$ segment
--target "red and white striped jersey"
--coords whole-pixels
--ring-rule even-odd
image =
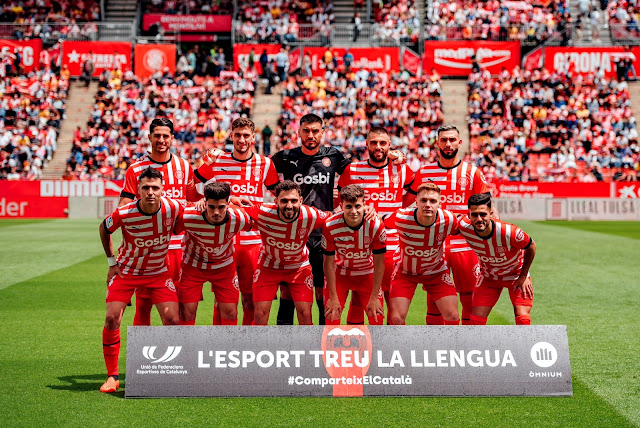
[[[183,250],[183,261],[186,265],[205,270],[219,269],[229,265],[233,262],[233,255],[234,251],[233,238],[238,232],[249,230],[252,225],[252,220],[242,209],[229,207],[225,221],[220,224],[212,224],[206,218],[205,212],[199,211],[195,207],[185,208],[182,215],[177,219],[175,228],[176,232],[185,232],[182,246]]]
[[[439,209],[434,223],[430,227],[418,223],[415,208],[404,208],[397,211],[385,220],[385,226],[397,229],[399,236],[399,249],[396,253],[396,261],[400,263],[401,272],[412,275],[430,275],[449,270],[444,257],[444,243],[447,236],[458,233],[458,219],[453,213],[447,210]]]
[[[188,197],[191,195],[197,195],[192,167],[188,161],[172,154],[168,162],[159,163],[153,160],[147,155],[142,159],[130,165],[126,172],[124,186],[121,192],[121,197],[126,197],[132,199],[139,199],[138,188],[139,177],[149,166],[161,172],[163,176],[163,197],[171,198],[180,202],[184,205],[189,198],[193,202],[198,198]],[[174,235],[171,239],[170,249],[181,249],[182,235]]]
[[[506,281],[514,281],[519,277],[524,258],[523,250],[527,249],[531,244],[532,240],[529,235],[515,225],[498,220],[492,219],[493,229],[492,234],[486,238],[478,236],[469,218],[465,217],[460,219],[460,233],[469,244],[478,257],[484,277],[495,280]]]
[[[278,214],[277,204],[264,204],[260,206],[246,207],[245,210],[256,223],[261,234],[262,245],[259,260],[259,265],[268,268],[296,269],[309,265],[308,252],[306,243],[313,229],[324,227],[326,219],[333,213],[318,210],[313,207],[302,205],[297,219],[289,223],[282,221]]]
[[[391,162],[383,167],[374,167],[367,161],[360,161],[350,164],[340,177],[338,187],[344,187],[350,184],[357,184],[365,189],[365,203],[372,205],[378,214],[382,217],[390,215],[403,206],[403,192],[410,187],[414,179],[414,172],[405,164],[397,165]],[[394,252],[398,246],[398,235],[394,229],[388,229],[387,234],[387,249]]]
[[[107,233],[112,233],[121,227],[123,239],[118,251],[117,261],[123,275],[153,275],[167,271],[165,260],[169,249],[171,236],[176,220],[183,211],[183,206],[176,200],[163,197],[161,201],[161,206],[159,210],[152,214],[143,213],[140,209],[139,201],[134,201],[120,207],[104,220],[104,226]]]
[[[262,203],[265,195],[264,187],[275,186],[279,181],[276,169],[270,158],[255,154],[247,160],[238,160],[234,158],[232,153],[224,153],[211,165],[204,164],[194,172],[197,178],[204,183],[215,181],[229,182],[231,189],[231,196],[244,197],[253,202]],[[261,243],[259,231],[242,231],[236,239],[242,245],[253,245]]]
[[[362,224],[356,229],[351,228],[345,221],[343,213],[337,213],[327,219],[323,231],[322,246],[326,255],[335,255],[336,272],[341,275],[355,276],[373,274],[373,254],[382,254],[386,252],[386,232],[383,223],[378,219],[368,221],[363,219]]]
[[[441,191],[441,208],[452,212],[457,215],[468,215],[468,209],[467,203],[470,196],[481,193],[490,192],[485,179],[480,169],[466,162],[460,161],[457,165],[451,168],[443,168],[438,162],[422,165],[416,174],[414,182],[411,186],[410,191],[415,194],[419,186],[424,183],[430,181],[438,185]],[[465,240],[458,237],[451,237],[446,244],[452,252],[470,251],[471,250]]]

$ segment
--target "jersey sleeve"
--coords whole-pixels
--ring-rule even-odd
[[[252,230],[254,225],[254,221],[246,210],[246,208],[234,208],[234,214],[244,220],[244,222],[242,226],[239,230],[240,231],[248,231]],[[249,208],[251,207],[246,207]]]
[[[391,229],[395,229],[395,224],[396,220],[397,212],[394,212],[394,213],[384,219],[384,224],[386,228]]]
[[[179,235],[185,232],[186,230],[185,224],[184,221],[184,211],[182,211],[178,216],[176,219],[174,226],[173,232],[175,235]]]
[[[341,175],[345,170],[351,163],[351,160],[347,159],[342,153],[336,150],[336,155],[338,168],[336,172]]]
[[[333,213],[328,211],[323,211],[318,209],[314,207],[308,207],[311,209],[315,211],[316,211],[317,215],[316,223],[315,224],[314,229],[323,228],[325,227],[326,221]]]
[[[404,186],[403,185],[404,189],[410,189],[414,182],[415,178],[415,174],[406,164],[402,166],[406,169],[405,170],[406,178]]]
[[[351,184],[351,168],[349,164],[342,173],[339,178],[338,183],[338,189],[344,188],[345,187],[350,184]]]
[[[252,221],[257,222],[260,210],[260,206],[258,205],[253,205],[255,206],[245,207],[242,208],[246,214],[250,217]]]
[[[371,246],[373,254],[384,254],[386,251],[386,231],[383,224],[381,223],[379,228],[372,241],[372,246]]]
[[[284,167],[283,151],[279,151],[271,156],[271,160],[275,168],[277,173],[283,173]]]
[[[518,227],[514,227],[513,231],[510,238],[511,243],[512,247],[517,248],[523,250],[528,248],[531,244],[532,239],[528,234]]]
[[[335,243],[331,234],[329,230],[326,229],[323,231],[323,235],[321,243],[322,248],[325,255],[331,256],[335,255]]]
[[[195,173],[189,163],[187,163],[188,167],[189,180],[186,185],[186,195],[187,201],[196,202],[201,199],[202,195],[199,194],[196,187],[195,178]]]
[[[474,194],[479,194],[491,192],[486,182],[486,180],[481,170],[480,169],[476,169],[473,179],[473,184]]]
[[[112,214],[105,218],[104,223],[103,221],[105,231],[110,234],[114,233],[116,230],[122,226],[122,222],[120,214],[118,210],[115,210]]]
[[[418,187],[422,184],[423,179],[423,175],[420,169],[416,174],[415,172],[414,178],[411,184],[407,189],[408,192],[412,194],[417,195],[417,191]]]
[[[121,192],[120,196],[123,197],[128,198],[132,200],[136,199],[137,195],[137,184],[138,186],[137,180],[135,176],[133,168],[129,167],[126,171],[125,175],[125,179],[124,186]]]
[[[460,232],[460,221],[458,217],[455,214],[451,213],[452,220],[449,235],[458,235]]]
[[[279,183],[279,179],[278,175],[277,170],[274,163],[271,159],[267,158],[266,160],[267,164],[266,171],[266,177],[264,183],[267,189],[271,190]]]
[[[214,173],[213,168],[214,164],[204,164],[194,171],[194,176],[199,182],[206,183],[214,177]]]

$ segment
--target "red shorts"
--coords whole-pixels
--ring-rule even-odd
[[[273,301],[277,294],[278,287],[281,282],[286,283],[292,299],[295,302],[314,302],[314,284],[311,266],[310,265],[293,270],[279,269],[275,269],[260,267],[255,271],[253,278],[253,302]]]
[[[153,304],[169,302],[178,302],[178,297],[174,283],[167,272],[149,276],[122,276],[115,275],[108,284],[106,302],[120,302],[129,303],[134,292],[138,292],[143,291],[151,300]]]
[[[182,261],[183,256],[182,249],[169,249],[167,255],[165,262],[168,270],[168,274],[173,280],[174,284],[178,284],[180,278],[180,274]],[[141,289],[136,292],[137,299],[138,298],[150,299],[151,297],[146,289]]]
[[[502,292],[503,288],[508,288],[511,301],[513,306],[526,306],[531,307],[533,304],[533,299],[524,299],[521,289],[515,290],[513,288],[514,281],[502,281],[494,280],[482,277],[478,286],[473,293],[473,306],[480,306],[493,307],[497,302]]]
[[[466,251],[452,252],[449,246],[445,246],[445,259],[452,272],[456,290],[460,293],[465,292],[473,293],[481,277],[480,267],[477,256],[474,251],[470,250]]]
[[[367,306],[373,285],[373,274],[353,276],[348,276],[336,274],[336,289],[341,306],[344,308],[349,291],[355,292],[364,308]],[[329,297],[329,292],[325,279],[324,296],[325,303]],[[382,291],[380,289],[379,298],[382,299]]]
[[[391,282],[390,299],[397,297],[403,297],[412,300],[415,293],[417,284],[422,284],[424,289],[434,302],[444,297],[451,296],[457,296],[453,282],[448,272],[443,272],[431,275],[408,275],[398,271],[394,276]]]
[[[256,269],[260,251],[261,244],[245,245],[236,244],[234,250],[234,261],[237,271],[239,283],[239,289],[242,294],[251,294],[253,291],[253,276]]]
[[[205,270],[182,264],[182,276],[177,288],[178,295],[180,303],[194,303],[199,302],[202,298],[202,290],[205,282],[210,282],[212,291],[215,295],[216,302],[223,303],[233,303],[237,304],[239,300],[239,294],[238,277],[236,273],[234,264],[233,263],[223,268],[215,270]]]
[[[381,291],[386,292],[390,291],[391,280],[393,273],[395,265],[394,256],[394,251],[387,251],[385,254],[385,269],[384,274],[381,285]]]

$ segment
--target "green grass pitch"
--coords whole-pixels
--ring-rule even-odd
[[[106,376],[101,350],[101,332],[104,319],[105,278],[107,267],[97,233],[98,220],[54,220],[50,221],[0,221],[0,384],[0,426],[260,426],[460,426],[542,426],[603,427],[640,425],[640,331],[638,320],[640,297],[640,222],[583,223],[579,222],[522,222],[518,223],[537,241],[538,253],[532,268],[535,293],[534,324],[567,324],[570,344],[574,393],[572,398],[357,398],[156,399],[125,400],[123,392],[108,396],[97,391]],[[489,319],[489,324],[513,324],[513,315],[505,293]],[[417,292],[407,323],[424,323],[424,293]],[[208,295],[198,315],[198,324],[210,324],[212,297]],[[122,335],[132,320],[133,310],[126,311]],[[124,346],[120,371],[125,372]],[[152,323],[160,323],[156,313]]]

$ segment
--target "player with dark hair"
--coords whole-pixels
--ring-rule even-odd
[[[397,229],[399,236],[399,250],[396,254],[397,264],[391,281],[389,317],[389,324],[403,325],[417,285],[422,284],[423,288],[435,303],[441,313],[446,325],[459,325],[459,318],[456,292],[444,256],[444,244],[447,237],[458,232],[458,220],[452,212],[440,209],[440,189],[435,183],[424,183],[417,188],[416,208],[404,208],[397,211],[385,220],[387,227]]]
[[[497,302],[503,289],[507,287],[514,311],[516,325],[531,325],[531,309],[533,302],[533,289],[529,271],[536,252],[535,242],[521,229],[515,225],[492,218],[493,211],[490,193],[472,195],[468,201],[469,216],[460,220],[460,233],[477,255],[482,269],[482,278],[473,295],[473,307],[470,322],[475,325],[485,325],[490,311]]]
[[[232,196],[243,198],[254,203],[262,203],[265,195],[264,187],[272,191],[279,180],[278,175],[271,159],[253,152],[255,141],[255,125],[250,119],[240,118],[233,121],[231,125],[231,137],[233,144],[233,153],[211,153],[213,161],[198,168],[195,172],[195,176],[202,182],[216,181],[230,183]],[[252,289],[253,277],[257,264],[261,241],[259,231],[243,231],[237,235],[234,254],[234,263],[237,270],[240,290],[242,298],[243,316],[242,325],[249,325],[253,324],[253,304]],[[216,310],[214,316],[214,324],[219,324]]]
[[[279,284],[284,283],[288,288],[298,313],[299,324],[312,325],[311,311],[313,299],[313,279],[311,267],[309,263],[309,250],[305,244],[313,230],[324,226],[326,218],[331,214],[302,204],[302,198],[299,185],[289,180],[285,180],[277,185],[275,189],[276,200],[274,204],[264,204],[260,206],[246,207],[246,211],[256,223],[261,233],[262,246],[257,268],[253,280],[254,317],[256,325],[267,325],[272,301],[276,297]]]
[[[368,132],[367,141],[368,160],[354,162],[348,166],[340,177],[338,184],[339,189],[352,183],[364,187],[365,197],[365,203],[374,207],[379,216],[384,217],[391,215],[398,209],[408,205],[407,199],[415,199],[407,192],[414,180],[414,172],[405,164],[396,164],[390,161],[388,154],[391,146],[391,141],[388,131],[382,127],[374,127]],[[385,272],[382,284],[382,290],[388,306],[391,275],[394,268],[394,254],[398,247],[398,235],[396,230],[390,228],[386,234],[387,238],[386,242],[387,250],[385,257]],[[362,308],[357,300],[352,300],[347,319],[347,324],[362,324],[364,320]]]
[[[433,182],[441,188],[441,207],[459,216],[467,215],[466,202],[471,195],[489,192],[486,181],[480,169],[473,165],[460,160],[458,156],[458,151],[462,143],[458,129],[452,125],[444,125],[437,129],[437,145],[439,156],[438,162],[422,165],[416,174],[414,182],[409,191],[415,195],[419,186],[426,182]],[[450,236],[447,240],[445,246],[445,257],[453,275],[454,282],[462,304],[462,324],[469,324],[472,304],[472,296],[477,283],[480,278],[479,264],[476,256],[464,239],[457,236]],[[442,317],[434,301],[428,297],[426,324],[442,324]],[[497,216],[497,211],[493,213]]]
[[[100,224],[99,230],[102,244],[108,259],[109,268],[107,278],[106,317],[102,335],[104,356],[108,378],[101,388],[101,392],[115,392],[119,386],[118,362],[120,350],[120,325],[124,311],[134,292],[138,290],[145,290],[157,308],[164,325],[174,325],[179,323],[178,306],[178,299],[175,286],[166,266],[166,258],[175,221],[182,214],[182,207],[178,201],[163,197],[163,181],[162,174],[152,167],[147,167],[139,176],[137,192],[139,199],[118,208]],[[116,260],[111,234],[120,228],[123,237]]]
[[[128,167],[125,177],[125,183],[120,196],[119,206],[123,206],[140,197],[137,192],[139,176],[145,170],[150,167],[159,171],[164,179],[164,196],[174,199],[182,203],[199,201],[201,196],[196,189],[192,167],[189,162],[171,153],[171,147],[173,140],[173,123],[168,118],[156,118],[151,121],[149,132],[149,140],[151,144],[151,152]],[[167,267],[174,282],[178,281],[182,256],[181,243],[182,235],[173,235],[171,239],[168,256]],[[150,325],[150,317],[152,305],[150,296],[145,295],[145,290],[141,289],[136,294],[136,310],[134,318],[134,325]]]
[[[234,263],[234,251],[233,238],[242,231],[251,230],[252,221],[242,209],[229,207],[230,185],[225,182],[215,182],[206,185],[204,190],[206,203],[206,207],[204,211],[195,207],[185,209],[183,214],[178,218],[174,231],[186,234],[183,241],[184,255],[178,287],[178,294],[180,306],[180,324],[185,325],[195,325],[197,305],[202,298],[203,284],[210,281],[221,316],[220,325],[237,325],[237,308],[239,297],[238,277]]]
[[[361,308],[365,308],[371,325],[382,325],[384,317],[382,302],[381,284],[385,273],[386,232],[383,223],[377,218],[366,220],[364,215],[365,203],[365,192],[362,187],[355,185],[347,185],[340,190],[339,194],[342,211],[328,218],[323,229],[324,271],[326,276],[325,295],[325,304],[326,324],[340,325],[340,315],[344,307],[349,291],[352,290],[352,301],[358,300]]]

